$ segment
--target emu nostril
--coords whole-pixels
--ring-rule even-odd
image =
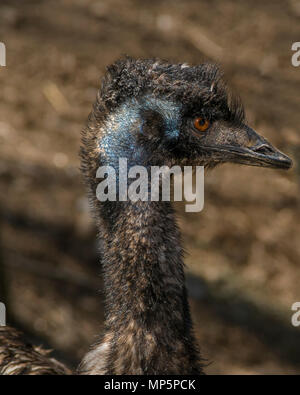
[[[269,146],[264,144],[262,145],[261,145],[257,147],[253,147],[252,150],[258,153],[263,154],[270,154],[274,153],[274,150]]]

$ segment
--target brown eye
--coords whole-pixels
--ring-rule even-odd
[[[194,127],[198,130],[202,132],[206,131],[210,125],[210,122],[208,120],[201,117],[199,117],[194,120]]]

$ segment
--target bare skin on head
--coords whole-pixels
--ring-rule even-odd
[[[246,124],[241,102],[230,97],[217,66],[209,64],[190,66],[183,64],[171,64],[158,60],[137,60],[125,58],[110,66],[104,78],[95,103],[82,137],[81,159],[83,173],[88,186],[102,244],[102,263],[106,303],[104,330],[98,342],[84,358],[78,370],[79,374],[203,374],[203,366],[199,350],[194,336],[188,303],[183,264],[183,251],[174,211],[171,202],[97,201],[96,190],[99,181],[95,175],[99,167],[108,165],[117,168],[119,158],[126,158],[129,166],[135,165],[152,166],[203,166],[211,168],[226,162],[282,169],[289,169],[292,161]],[[0,328],[0,373],[9,374],[69,374],[69,370],[48,357],[43,350],[26,346],[12,328]]]

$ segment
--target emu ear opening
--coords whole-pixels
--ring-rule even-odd
[[[175,122],[170,121],[166,121],[161,113],[155,110],[151,109],[143,109],[140,114],[142,119],[141,128],[141,134],[146,137],[151,138],[160,138],[161,140],[165,140],[169,142],[177,139],[179,135],[179,131],[177,125],[174,125]]]
[[[155,111],[151,109],[142,109],[140,114],[142,122],[141,123],[141,133],[143,136],[151,138],[152,137],[162,137],[164,132],[164,121],[162,115],[156,111]]]

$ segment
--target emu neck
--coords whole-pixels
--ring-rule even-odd
[[[202,372],[197,347],[193,334],[186,292],[179,230],[176,225],[175,216],[170,202],[133,201],[101,202],[95,200],[96,214],[99,224],[99,231],[102,242],[102,259],[106,305],[105,323],[104,332],[99,343],[85,358],[81,366],[81,372],[92,374],[197,374]],[[86,140],[88,151],[83,151],[83,163],[88,179],[92,180],[91,189],[94,199],[96,190],[95,173],[99,165],[110,165],[116,168],[118,159],[122,157],[128,159],[128,165],[141,165],[145,166],[167,164],[167,158],[155,157],[156,147],[147,143],[143,122],[140,117],[141,106],[154,109],[165,115],[165,123],[169,138],[177,136],[177,108],[168,102],[147,98],[143,104],[134,100],[124,104],[105,120],[99,133],[102,137],[94,140],[93,133],[97,120],[93,113],[88,128],[88,135],[92,139]],[[94,147],[94,152],[90,153],[90,147]]]
[[[105,331],[100,344],[86,359],[86,366],[92,373],[113,374],[196,374],[200,372],[197,348],[192,333],[190,316],[186,293],[179,231],[176,225],[173,210],[169,202],[139,202],[118,203],[118,210],[102,222],[102,237],[105,241],[103,264],[106,301],[106,312]]]

